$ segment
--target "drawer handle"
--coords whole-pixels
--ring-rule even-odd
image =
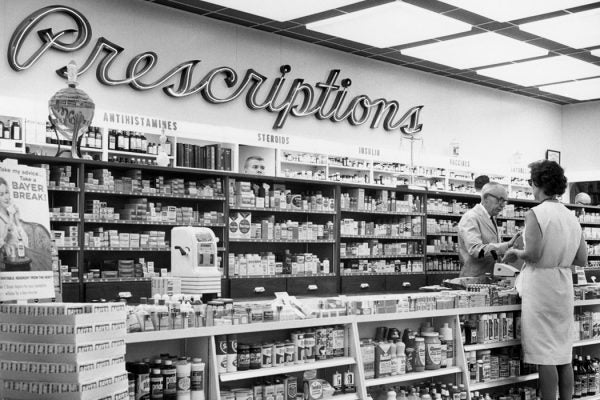
[[[318,286],[315,284],[310,284],[307,289],[310,291],[314,291],[318,290]]]
[[[411,283],[412,282],[403,282],[402,284],[402,288],[403,287],[407,288],[412,286]]]
[[[361,283],[360,286],[361,289],[368,289],[370,287],[369,283]]]
[[[255,293],[263,293],[265,292],[265,288],[263,287],[255,287],[254,290]]]

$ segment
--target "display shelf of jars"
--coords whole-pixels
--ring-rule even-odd
[[[197,200],[216,201],[225,201],[225,196],[200,196],[194,195],[172,194],[151,193],[147,192],[123,192],[111,190],[92,189],[86,187],[85,192],[88,193],[125,196],[134,196],[147,197],[158,198],[181,199]]]
[[[507,378],[497,379],[484,382],[474,382],[469,385],[469,389],[471,392],[476,391],[481,391],[487,389],[501,386],[512,385],[519,383],[536,380],[540,377],[538,373],[534,373],[530,374],[523,375]]]
[[[234,206],[229,209],[233,211],[242,211],[263,212],[286,213],[316,214],[320,214],[333,215],[337,213],[332,210],[306,210],[298,209],[276,208],[271,207],[267,208],[251,207],[246,207]]]
[[[263,332],[275,330],[286,330],[324,326],[335,325],[342,325],[351,324],[354,316],[342,316],[338,317],[315,318],[267,322],[226,326],[226,334],[238,334]],[[197,337],[206,337],[224,334],[224,325],[181,329],[128,333],[125,339],[127,343],[139,343],[183,339],[189,339]],[[304,368],[311,364],[305,363]]]
[[[350,255],[340,256],[340,259],[344,260],[345,259],[391,259],[396,258],[400,259],[405,258],[422,258],[424,254],[403,254],[401,255],[363,255],[365,256],[357,255]]]
[[[139,220],[141,221],[133,220],[119,220],[97,219],[86,219],[84,223],[118,224],[129,225],[149,225],[172,226],[183,226],[206,227],[224,227],[227,226],[223,223],[179,223],[175,222],[153,221]],[[79,219],[76,220],[79,221]]]
[[[410,381],[418,381],[441,376],[463,373],[462,368],[455,366],[453,367],[440,368],[435,370],[430,370],[422,372],[413,372],[400,375],[395,375],[386,377],[370,379],[365,380],[365,386],[367,387],[393,384]]]
[[[356,364],[356,360],[352,357],[338,357],[330,359],[315,361],[314,362],[297,364],[287,366],[283,366],[255,369],[226,373],[221,373],[219,376],[221,381],[225,382],[275,375],[283,375],[285,374],[304,371],[308,369],[322,369],[348,365],[352,365]]]
[[[399,236],[369,235],[354,235],[342,234],[340,237],[343,239],[372,239],[395,240],[423,240],[426,238],[423,236],[403,236],[397,235]]]

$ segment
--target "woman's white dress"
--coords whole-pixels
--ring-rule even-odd
[[[521,333],[524,362],[532,364],[549,365],[559,365],[571,363],[573,341],[572,330],[574,319],[574,309],[572,274],[570,267],[575,257],[580,244],[582,229],[573,213],[560,203],[552,201],[546,201],[532,208],[540,226],[542,237],[542,258],[535,264],[527,263],[521,273],[522,285],[521,294],[522,298]]]

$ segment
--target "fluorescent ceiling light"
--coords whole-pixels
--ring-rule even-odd
[[[513,64],[476,70],[478,74],[524,86],[533,86],[591,77],[600,76],[600,66],[589,63],[567,56],[559,56],[554,57],[522,62]]]
[[[591,53],[593,56],[600,57],[600,49],[595,49],[597,50],[592,50]]]
[[[600,44],[600,9],[592,9],[592,10],[560,16],[524,24],[519,26],[520,29],[536,35],[568,46],[577,49],[594,46]]]
[[[500,22],[505,22],[548,13],[554,11],[567,9],[596,2],[592,0],[441,0],[444,2],[455,6]]]
[[[307,24],[308,29],[360,43],[382,48],[420,41],[463,32],[471,30],[471,25],[437,13],[399,1],[395,1],[386,4]]]
[[[306,0],[290,2],[279,0],[204,0],[208,2],[247,13],[260,16],[282,22],[291,20],[351,4],[359,2],[361,0]]]
[[[495,33],[489,32],[424,45],[412,48],[402,49],[401,53],[412,57],[419,58],[460,69],[477,67],[548,55],[548,50]]]
[[[585,100],[600,99],[600,78],[593,78],[595,79],[581,80],[582,81],[569,82],[539,87],[539,89],[548,92],[577,100],[583,101]]]

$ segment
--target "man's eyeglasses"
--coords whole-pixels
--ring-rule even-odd
[[[488,195],[491,197],[495,198],[500,204],[505,204],[507,201],[508,200],[502,197],[496,196],[490,193]]]
[[[532,187],[533,183],[532,179],[528,179],[527,182],[530,187],[531,185]]]

